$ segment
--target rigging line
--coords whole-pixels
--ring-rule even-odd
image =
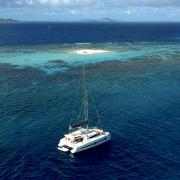
[[[87,86],[86,71],[84,63],[83,65],[83,71],[84,69],[83,73],[84,71],[83,77],[83,81],[84,95],[84,111],[85,121],[88,121],[88,101],[87,90]]]
[[[84,100],[82,98],[80,110],[78,116],[77,117],[79,121],[80,119],[80,117],[82,113],[84,102]],[[81,119],[81,121],[82,121],[82,120]]]
[[[77,88],[76,87],[75,98],[73,106],[73,110],[71,116],[70,122],[69,125],[71,124],[73,117],[75,109],[75,107],[77,100],[78,92],[79,90],[82,77],[83,70],[82,72],[81,70],[80,77]]]
[[[93,94],[91,94],[93,101],[96,113],[99,123],[101,129],[102,129],[102,125],[101,121],[98,110],[97,109],[97,108]]]
[[[89,87],[89,92],[90,92],[93,103],[96,113],[97,119],[98,117],[98,122],[100,126],[101,130],[102,129],[102,125],[101,121],[98,110],[97,109],[96,102],[95,104],[95,99],[93,95],[92,90],[91,91]],[[89,84],[89,83],[88,82],[88,84]]]
[[[85,84],[86,98],[86,118],[88,122],[88,114],[89,116],[88,107],[88,96],[87,83],[87,78],[85,78]],[[86,69],[84,69],[84,70],[86,74]]]
[[[80,119],[80,117],[82,113],[83,103],[83,101],[81,106],[80,111],[77,118],[78,118],[79,121]]]

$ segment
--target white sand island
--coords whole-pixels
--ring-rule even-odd
[[[99,49],[80,49],[82,50],[77,50],[76,52],[77,54],[86,55],[97,54],[110,52],[110,51]]]

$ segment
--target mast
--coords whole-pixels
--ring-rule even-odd
[[[88,99],[87,88],[87,84],[85,68],[84,63],[83,65],[80,78],[78,86],[76,92],[76,96],[75,101],[73,107],[73,109],[69,125],[69,132],[74,131],[72,130],[78,128],[83,127],[88,128]],[[80,122],[74,123],[72,125],[73,116],[75,111],[75,107],[77,103],[78,90],[79,92],[80,88],[80,86],[82,89],[82,107],[81,105],[82,109],[82,118]],[[79,115],[81,114],[81,110],[80,109],[80,113]]]
[[[95,100],[93,94],[89,88],[89,92],[87,89],[87,83],[88,85],[86,78],[86,73],[85,66],[83,63],[83,65],[79,81],[78,86],[76,90],[75,103],[74,101],[73,109],[69,125],[69,133],[73,131],[78,128],[88,128],[88,120],[89,112],[88,114],[89,109],[88,100],[88,93],[91,97],[92,99],[92,102],[94,106],[96,113],[96,114],[98,121],[98,127],[99,125],[102,130],[102,127],[101,121],[96,105]],[[75,107],[77,103],[78,92],[82,87],[82,102],[80,110],[79,116],[82,115],[82,119],[78,122],[74,123],[72,123],[73,117],[75,111]]]
[[[84,114],[84,120],[82,121],[87,122],[86,128],[87,127],[88,129],[88,101],[87,86],[86,73],[84,63],[83,66],[83,79],[82,77],[83,85],[83,100]]]

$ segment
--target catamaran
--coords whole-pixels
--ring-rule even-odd
[[[59,142],[58,146],[58,150],[60,150],[66,152],[77,153],[97,146],[106,142],[110,140],[111,136],[109,132],[104,131],[102,128],[100,117],[98,112],[96,106],[94,98],[92,94],[91,95],[95,110],[98,121],[98,126],[101,126],[99,127],[89,127],[88,124],[89,126],[88,97],[89,92],[87,88],[86,72],[84,64],[83,66],[78,86],[77,91],[80,89],[79,86],[82,86],[82,89],[83,93],[81,107],[80,112],[82,112],[81,120],[79,122],[73,123],[72,124],[72,119],[75,108],[75,102],[74,105],[72,115],[69,126],[69,133],[64,135],[64,136]],[[76,100],[77,98],[77,92],[76,94]]]

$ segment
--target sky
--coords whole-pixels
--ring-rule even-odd
[[[23,21],[81,21],[85,19],[99,20],[107,18],[124,22],[127,21],[141,22],[148,21],[166,21],[170,22],[176,21],[180,21],[180,0],[0,0],[0,18],[11,18]]]

